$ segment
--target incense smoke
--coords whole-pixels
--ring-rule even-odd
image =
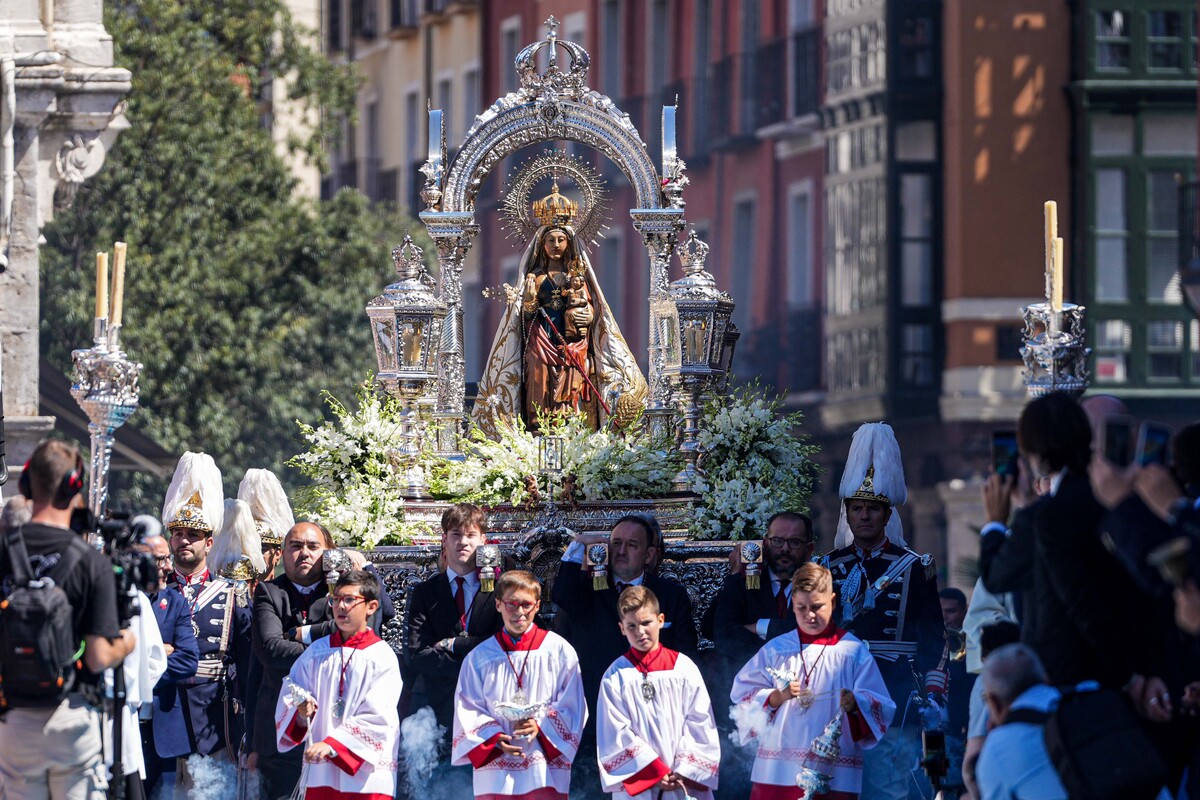
[[[751,702],[730,706],[729,714],[731,721],[735,723],[736,729],[729,733],[730,740],[741,748],[749,748],[769,724],[769,716],[766,710],[761,705]]]
[[[427,789],[434,770],[439,762],[439,754],[443,737],[446,731],[445,727],[438,724],[433,710],[426,705],[401,722],[401,768],[406,788],[411,796],[418,796],[422,789]]]
[[[213,798],[227,798],[235,796],[237,783],[236,768],[233,763],[207,756],[193,755],[186,760],[187,769],[192,781],[192,786],[188,791],[188,800],[213,800]]]

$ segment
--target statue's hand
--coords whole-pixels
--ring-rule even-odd
[[[574,325],[581,328],[590,325],[594,318],[594,314],[590,306],[581,306],[576,308],[568,309],[566,313],[569,317],[570,322]]]

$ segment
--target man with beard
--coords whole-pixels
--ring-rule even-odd
[[[704,626],[717,647],[707,655],[710,696],[721,698],[726,696],[736,674],[758,651],[765,642],[798,627],[790,601],[792,578],[797,568],[811,559],[814,547],[811,519],[800,513],[785,510],[770,517],[762,544],[766,569],[760,577],[758,588],[748,587],[744,567],[735,548],[735,563],[710,608],[711,623]],[[724,785],[728,787],[749,785],[749,763],[732,746],[722,749],[721,773]],[[728,702],[716,702],[714,711],[718,726],[725,730],[730,727]]]
[[[755,654],[763,642],[795,628],[797,623],[791,611],[790,596],[791,578],[798,567],[811,559],[814,545],[811,520],[803,514],[787,511],[771,516],[762,544],[767,569],[756,588],[749,588],[743,572],[734,572],[727,576],[714,604],[714,640],[722,654],[739,668]]]
[[[254,595],[252,637],[254,653],[262,667],[261,683],[257,690],[249,767],[257,767],[262,777],[262,797],[271,800],[291,797],[303,765],[303,749],[295,749],[280,754],[277,748],[274,712],[283,681],[296,661],[313,641],[333,633],[334,625],[326,603],[316,602],[329,593],[322,569],[322,554],[334,546],[330,534],[318,524],[302,522],[292,526],[283,539],[282,557],[284,572],[282,576],[259,584]]]
[[[895,506],[906,502],[907,494],[899,446],[891,427],[883,423],[868,423],[854,434],[840,488],[843,503],[834,550],[821,560],[831,570],[840,611],[840,626],[867,643],[897,708],[883,739],[864,755],[862,796],[874,800],[905,800],[914,782],[928,786],[916,765],[921,746],[921,709],[910,702],[915,673],[922,677],[924,695],[944,704],[947,680],[944,662],[945,635],[933,557],[907,548]]]
[[[163,520],[170,533],[169,544],[175,567],[168,584],[171,590],[179,592],[188,604],[199,649],[199,662],[195,676],[180,681],[157,698],[154,729],[159,756],[178,758],[175,798],[186,798],[194,786],[187,765],[188,756],[198,755],[219,760],[233,769],[243,726],[241,703],[244,695],[238,681],[245,682],[250,656],[250,609],[238,606],[236,585],[209,570],[208,555],[214,543],[214,533],[221,530],[224,519],[223,491],[220,473],[211,457],[203,453],[188,453],[181,458],[164,501]]]

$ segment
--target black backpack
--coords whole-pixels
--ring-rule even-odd
[[[1150,738],[1130,699],[1124,693],[1111,689],[1085,689],[1064,689],[1058,706],[1050,713],[1021,708],[1010,710],[1004,723],[1044,724],[1043,737],[1048,754],[1071,800],[1154,800],[1170,778],[1167,764]]]
[[[5,541],[12,570],[13,590],[0,604],[0,709],[57,706],[74,686],[76,663],[82,655],[83,644],[75,637],[71,603],[60,585],[80,561],[86,551],[86,545],[73,537],[56,565],[45,576],[34,578],[21,530],[17,528],[7,535]]]

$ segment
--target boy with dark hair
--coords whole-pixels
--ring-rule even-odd
[[[690,658],[659,644],[660,633],[665,620],[654,593],[642,585],[626,588],[619,597],[620,627],[631,648],[611,665],[601,680],[597,710],[598,758],[603,789],[617,800],[640,797],[662,796],[663,792],[676,792],[700,800],[711,800],[719,779],[720,743],[709,697],[700,671]]]
[[[376,577],[362,570],[349,570],[339,578],[330,602],[337,631],[316,641],[297,659],[280,694],[276,711],[276,728],[280,752],[302,745],[308,768],[304,797],[314,800],[391,800],[395,794],[399,739],[398,703],[402,685],[398,661],[392,649],[375,634],[367,621],[378,610],[381,587]]]
[[[455,694],[452,764],[474,767],[473,784],[476,798],[526,798],[530,800],[565,800],[568,795],[572,766],[578,751],[581,733],[588,714],[576,652],[558,634],[538,628],[534,621],[541,599],[541,585],[533,574],[525,571],[506,571],[496,585],[496,607],[504,622],[504,629],[472,650],[463,663]]]

